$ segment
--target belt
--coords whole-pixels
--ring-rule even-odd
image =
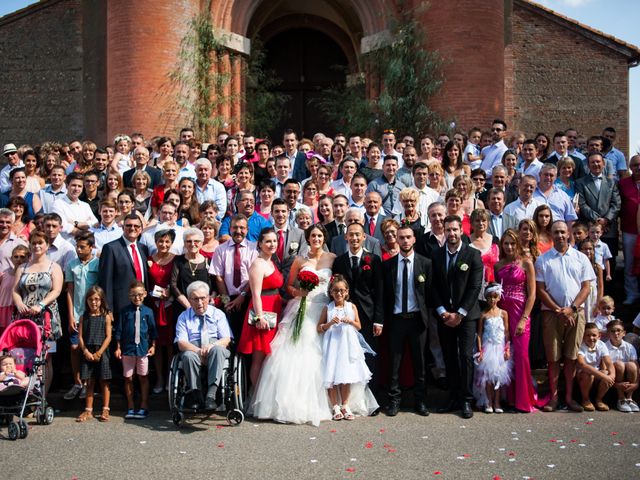
[[[420,312],[418,311],[414,311],[416,312],[411,312],[395,314],[393,315],[400,318],[412,318],[419,314]]]
[[[280,294],[278,289],[266,289],[261,291],[261,296],[268,296]]]

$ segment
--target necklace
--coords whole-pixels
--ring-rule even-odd
[[[190,259],[188,260],[188,264],[192,277],[195,277],[195,274],[198,268],[199,263],[196,263],[194,267],[193,265],[194,265]]]

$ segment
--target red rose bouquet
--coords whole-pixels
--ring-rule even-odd
[[[320,281],[318,276],[314,273],[308,270],[301,270],[297,276],[300,288],[309,292],[318,286]],[[294,344],[298,341],[300,334],[305,313],[306,307],[306,296],[302,296],[298,311],[295,319],[292,337]]]

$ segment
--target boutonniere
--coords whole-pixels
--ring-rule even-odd
[[[364,265],[363,266],[363,271],[367,271],[371,270],[371,265],[372,259],[370,255],[364,255],[363,258]]]
[[[426,276],[424,274],[420,274],[417,279],[419,283],[425,283],[426,281]]]
[[[290,245],[289,251],[292,253],[293,253],[297,251],[299,247],[299,243],[295,242],[291,242]]]
[[[465,272],[469,269],[469,265],[465,263],[460,263],[459,265],[459,269],[464,272]]]

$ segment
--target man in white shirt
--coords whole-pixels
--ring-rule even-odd
[[[493,144],[482,149],[481,154],[483,158],[480,167],[486,172],[487,180],[490,180],[493,167],[500,163],[501,163],[503,154],[508,149],[504,142],[504,138],[506,134],[507,126],[505,122],[500,119],[495,119],[492,124],[491,131]]]
[[[396,139],[394,130],[386,130],[383,132],[382,141],[383,149],[382,153],[382,157],[383,163],[386,156],[392,156],[396,158],[398,168],[402,168],[404,164],[403,157],[401,153],[395,150]]]
[[[211,200],[215,202],[218,207],[218,220],[222,219],[227,209],[227,197],[225,187],[219,182],[211,178],[212,164],[207,158],[201,158],[195,162],[196,172],[196,195],[199,203],[201,204],[206,200]]]
[[[348,158],[344,160],[343,159],[340,169],[343,178],[341,178],[332,182],[331,186],[336,194],[342,194],[348,197],[351,195],[351,183],[354,175],[357,171],[357,165],[354,159]]]
[[[122,227],[118,226],[115,220],[117,215],[117,207],[114,201],[110,199],[105,199],[100,204],[100,213],[101,221],[99,225],[90,229],[94,235],[96,252],[101,251],[104,245],[121,237],[123,233]]]
[[[428,213],[429,206],[433,203],[439,201],[439,193],[435,190],[427,186],[428,180],[428,165],[423,162],[418,162],[413,167],[413,177],[414,187],[420,194],[417,208],[423,221],[425,224],[425,231],[427,232],[431,230]]]
[[[558,403],[558,381],[560,369],[560,361],[564,359],[565,391],[565,400],[568,408],[579,413],[584,409],[572,398],[573,384],[576,371],[576,359],[585,328],[584,305],[590,292],[590,283],[596,279],[594,271],[588,258],[569,244],[570,233],[567,224],[562,221],[555,221],[552,226],[553,247],[537,259],[535,263],[537,294],[542,303],[543,338],[548,365],[549,387],[551,395],[550,401],[542,410],[550,412],[556,410]]]
[[[557,176],[557,168],[554,164],[545,163],[540,172],[540,180],[537,188],[534,193],[533,198],[543,204],[547,204],[551,210],[553,215],[553,220],[562,220],[566,222],[571,230],[572,223],[578,219],[572,200],[566,193],[555,184]]]
[[[539,180],[539,173],[543,165],[536,157],[537,151],[535,140],[528,139],[523,143],[522,151],[523,163],[519,166],[518,171],[524,175],[530,175],[535,177],[538,182]]]
[[[58,214],[51,213],[44,216],[43,223],[43,230],[49,239],[50,243],[47,253],[49,259],[59,264],[63,271],[66,270],[67,264],[77,257],[77,255],[74,247],[69,241],[65,240],[61,234],[62,228],[62,220]]]
[[[62,197],[68,192],[65,184],[66,176],[64,167],[60,165],[55,165],[51,170],[49,177],[50,183],[40,190],[39,194],[42,204],[42,210],[45,214],[53,212],[53,205],[55,201]]]
[[[190,153],[189,145],[185,142],[178,142],[174,148],[174,157],[180,169],[179,171],[178,178],[179,180],[186,177],[189,178],[196,179],[196,175],[195,166],[188,161]]]
[[[98,221],[91,209],[88,203],[80,201],[79,198],[83,190],[83,175],[75,172],[68,175],[66,180],[67,190],[67,194],[58,199],[53,206],[52,213],[57,213],[62,220],[62,234],[65,239],[73,241],[74,236],[81,231],[89,230],[90,227],[97,225]]]
[[[537,186],[537,182],[534,176],[526,175],[522,177],[519,188],[519,198],[505,206],[504,212],[508,215],[515,217],[518,223],[524,219],[532,219],[535,209],[543,203],[533,198],[533,195]]]

